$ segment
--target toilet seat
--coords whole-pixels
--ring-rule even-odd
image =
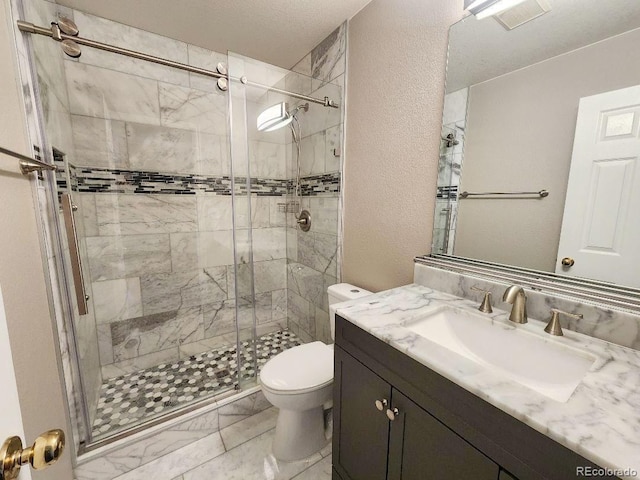
[[[321,388],[333,382],[333,347],[319,341],[297,346],[280,353],[268,361],[261,370],[260,381],[263,386],[271,391],[291,394],[302,393]]]

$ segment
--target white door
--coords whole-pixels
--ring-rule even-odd
[[[22,421],[12,357],[9,342],[8,332],[1,287],[0,285],[0,385],[2,385],[2,395],[0,395],[0,444],[4,442],[6,438],[13,436],[19,436],[22,440],[24,445],[25,440]],[[30,480],[31,476],[28,465],[20,470],[19,480]]]
[[[638,160],[640,153],[640,85],[580,99],[573,151],[556,268],[557,273],[596,279],[629,286],[640,287],[640,174]],[[569,267],[561,265],[563,258],[571,259],[576,263]]]

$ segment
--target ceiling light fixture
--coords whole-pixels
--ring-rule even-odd
[[[465,0],[465,9],[476,16],[479,20],[487,17],[496,15],[517,5],[525,1],[526,0]]]

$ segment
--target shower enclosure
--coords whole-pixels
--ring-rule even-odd
[[[280,68],[238,55],[217,53],[43,1],[14,2],[14,17],[47,28],[62,15],[76,22],[81,37],[165,59],[165,65],[81,44],[80,58],[65,56],[58,42],[44,36],[28,34],[20,70],[30,84],[34,108],[30,113],[34,146],[43,160],[56,163],[55,182],[41,177],[41,206],[46,209],[51,254],[52,306],[56,311],[76,444],[82,450],[256,385],[259,369],[272,355],[301,342],[329,339],[326,288],[337,281],[341,139],[342,133],[342,78],[317,78]],[[267,107],[283,102],[293,107],[311,98],[309,109],[300,115],[300,157],[289,130],[258,131],[257,116]],[[311,211],[313,223],[309,232],[299,230],[296,215],[302,207]]]

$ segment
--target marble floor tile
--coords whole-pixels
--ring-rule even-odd
[[[230,426],[225,428],[220,431],[225,447],[227,451],[258,436],[275,427],[278,414],[278,408],[271,407]]]
[[[279,480],[291,479],[300,473],[321,460],[322,456],[318,453],[304,460],[296,462],[278,462],[272,455],[271,450],[275,429],[269,431],[229,451],[225,454],[211,460],[190,471],[184,473],[184,480],[256,480],[260,479]]]
[[[330,480],[332,477],[332,459],[331,455],[329,455],[306,470],[294,477],[294,480]]]
[[[214,458],[224,453],[224,445],[219,433],[215,433],[170,453],[116,478],[116,480],[171,480],[182,473],[192,465]]]
[[[262,392],[258,392],[230,404],[222,406],[219,410],[219,424],[221,429],[225,428],[231,425],[247,418],[270,407],[271,405],[265,398]]]

